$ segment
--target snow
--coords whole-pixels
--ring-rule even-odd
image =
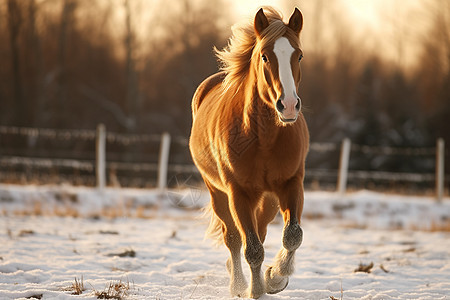
[[[105,189],[103,193],[91,188],[66,186],[28,186],[0,185],[0,299],[16,299],[42,296],[42,299],[96,299],[95,291],[102,291],[112,282],[129,284],[128,299],[229,299],[227,271],[225,267],[228,251],[225,246],[214,247],[212,241],[203,238],[207,225],[200,208],[208,202],[208,193],[195,189],[162,193],[155,190]],[[261,299],[372,299],[450,299],[450,198],[438,204],[432,198],[403,196],[361,191],[340,197],[334,193],[322,192],[307,192],[302,226],[304,231],[303,243],[296,254],[296,269],[286,289],[277,295],[263,295]],[[278,218],[270,226],[265,244],[266,256],[264,266],[269,265],[281,245],[282,220]],[[84,282],[85,291],[80,295],[72,295],[75,278]],[[355,272],[359,265],[368,265],[374,263],[370,273]],[[244,262],[244,274],[250,275]]]

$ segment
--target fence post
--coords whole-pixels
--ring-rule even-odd
[[[341,149],[339,165],[339,171],[338,177],[337,190],[340,195],[344,195],[346,191],[348,174],[349,157],[350,157],[351,142],[349,138],[345,138],[342,142]]]
[[[167,187],[167,181],[168,165],[169,159],[170,145],[171,137],[169,133],[166,132],[162,134],[161,139],[158,167],[158,185],[157,185],[159,190],[162,191]]]
[[[104,124],[100,124],[97,126],[96,137],[96,182],[98,190],[103,190],[105,186],[106,180],[106,175],[105,177],[106,172],[105,167],[106,169],[106,130]]]
[[[443,198],[444,190],[444,166],[445,144],[443,138],[439,138],[437,139],[436,148],[436,201],[441,202]]]

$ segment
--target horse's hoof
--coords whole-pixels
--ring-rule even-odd
[[[280,292],[284,290],[287,286],[289,282],[289,277],[287,276],[284,277],[280,276],[272,277],[271,275],[272,267],[270,267],[266,270],[265,274],[265,278],[266,288],[267,289],[266,293],[269,294],[275,294]]]
[[[261,290],[257,291],[252,291],[248,292],[246,296],[245,297],[245,298],[258,299],[263,295],[264,295],[264,290]]]
[[[284,287],[283,287],[279,289],[275,289],[271,290],[269,289],[267,292],[267,294],[276,294],[284,290],[287,286],[289,282],[289,278],[287,276],[285,279],[286,283],[285,283]]]
[[[229,275],[231,277],[230,288],[230,293],[232,297],[237,297],[242,298],[240,297],[245,297],[248,286],[246,281],[244,277],[242,277],[234,278],[232,272],[231,267],[232,269],[232,263],[231,258],[229,258],[226,263],[226,267]]]
[[[303,238],[303,231],[299,224],[297,223],[293,223],[295,224],[290,224],[284,228],[283,239],[283,245],[286,250],[290,251],[294,251],[298,248],[299,248],[302,242]]]
[[[231,283],[230,286],[230,293],[232,297],[237,297],[242,298],[246,296],[248,287],[246,282],[244,280],[243,282],[239,282]]]

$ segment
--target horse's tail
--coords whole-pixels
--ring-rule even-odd
[[[209,203],[204,209],[204,218],[208,217],[210,218],[209,225],[205,233],[205,239],[209,238],[213,240],[215,245],[219,246],[220,245],[224,242],[223,240],[222,227],[222,222],[217,216],[212,208],[211,203]]]

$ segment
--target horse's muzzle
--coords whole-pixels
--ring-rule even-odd
[[[289,119],[284,118],[280,113],[279,116],[280,121],[282,121],[284,123],[294,123],[297,119],[297,115],[295,118]]]
[[[278,113],[278,115],[280,119],[283,123],[292,123],[296,121],[301,107],[301,102],[300,98],[297,97],[293,99],[290,99],[290,101],[282,100],[284,99],[279,99],[276,103],[276,109]]]

